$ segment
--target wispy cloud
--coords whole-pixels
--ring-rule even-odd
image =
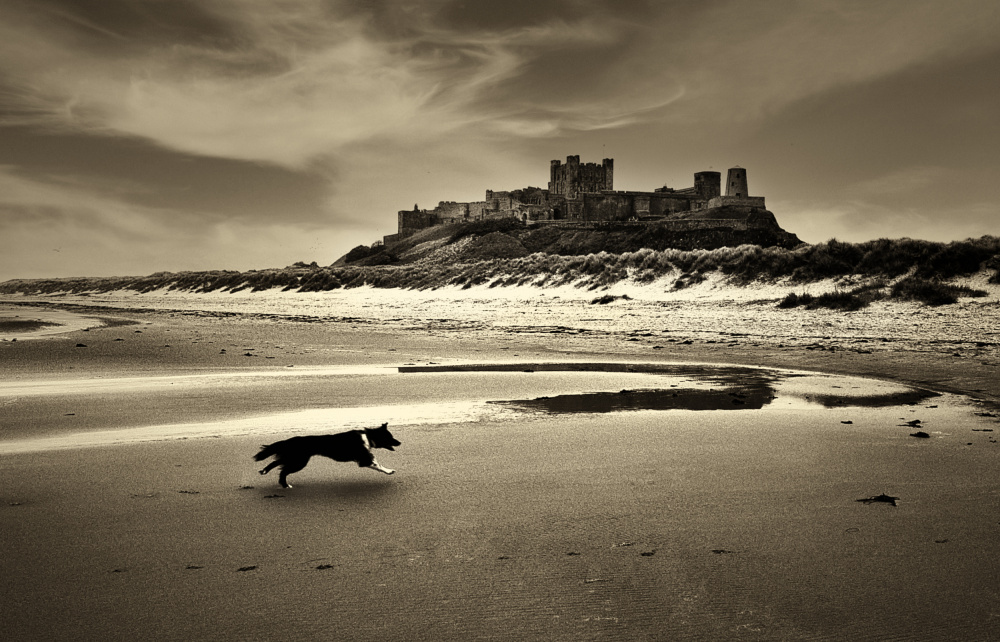
[[[936,2],[820,3],[777,2],[750,8],[735,2],[716,3],[694,10],[678,5],[642,24],[597,13],[494,31],[459,29],[435,22],[437,14],[414,10],[405,31],[389,35],[377,32],[367,17],[334,12],[317,0],[233,2],[215,0],[202,4],[236,34],[235,41],[128,48],[122,58],[90,51],[65,38],[53,38],[46,23],[22,19],[0,29],[5,74],[18,89],[6,99],[18,122],[34,119],[51,124],[142,137],[183,152],[300,166],[364,140],[393,137],[430,139],[477,127],[479,135],[534,137],[628,126],[654,119],[745,119],[839,84],[862,82],[920,62],[989,45],[995,11],[980,3],[959,11]],[[531,69],[544,68],[551,53],[568,50],[608,52],[583,58],[579,67],[566,66],[574,90],[567,99],[531,81]],[[63,9],[57,13],[76,26],[113,38],[125,37]]]
[[[3,40],[5,71],[19,90],[6,98],[14,113],[6,122],[30,122],[142,137],[184,152],[299,166],[360,141],[390,137],[408,138],[441,136],[475,124],[508,135],[510,106],[476,106],[485,92],[515,75],[524,61],[538,54],[538,49],[608,38],[604,30],[595,24],[559,22],[501,33],[473,36],[424,25],[406,37],[389,40],[378,38],[361,18],[325,15],[316,2],[270,3],[215,4],[243,37],[248,46],[213,48],[193,44],[154,48],[121,60],[92,55],[50,37],[36,24],[34,32]],[[30,53],[42,48],[40,59]],[[13,25],[0,37],[12,35]],[[543,133],[536,127],[529,135]]]

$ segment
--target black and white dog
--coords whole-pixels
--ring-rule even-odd
[[[330,435],[298,436],[266,445],[253,457],[257,461],[262,461],[273,455],[275,459],[259,472],[263,476],[276,467],[280,467],[279,484],[285,488],[292,488],[287,482],[287,476],[303,469],[313,455],[324,456],[340,462],[355,461],[361,467],[368,467],[386,474],[394,474],[394,470],[383,467],[377,462],[373,453],[373,448],[382,448],[393,451],[395,446],[402,445],[388,430],[388,424],[384,423],[379,428],[366,428],[362,430],[352,430]]]

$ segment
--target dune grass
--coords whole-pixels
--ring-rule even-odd
[[[897,281],[890,288],[884,280],[876,280],[869,284],[849,290],[838,289],[818,295],[790,293],[779,302],[778,307],[784,309],[802,306],[808,309],[824,308],[845,311],[852,311],[865,308],[873,302],[883,300],[914,301],[931,306],[937,306],[957,303],[960,297],[986,297],[988,292],[982,290],[944,282],[938,279],[928,279],[915,276],[909,276]]]
[[[340,264],[323,267],[299,262],[285,268],[245,271],[163,272],[141,277],[118,277],[18,280],[0,283],[0,293],[14,294],[95,293],[122,290],[148,292],[161,289],[196,292],[231,292],[272,290],[315,292],[363,286],[382,288],[431,289],[447,286],[470,287],[484,285],[495,287],[526,285],[545,287],[569,285],[596,291],[623,282],[650,284],[664,278],[672,289],[684,289],[705,280],[714,273],[736,286],[757,282],[811,283],[827,279],[868,282],[865,286],[812,297],[802,294],[781,302],[782,307],[810,306],[844,310],[859,309],[881,298],[918,301],[930,305],[945,305],[961,298],[986,294],[947,282],[956,278],[969,276],[985,270],[991,283],[1000,283],[1000,238],[991,236],[949,243],[902,239],[883,239],[855,244],[833,240],[814,245],[801,245],[792,249],[746,245],[709,250],[645,249],[617,254],[606,252],[572,255],[537,252],[522,257],[475,258],[459,254],[438,255],[471,235],[478,239],[515,230],[515,223],[500,221],[486,221],[452,228],[447,236],[440,230],[434,238],[409,240],[408,252],[423,242],[437,239],[432,252],[420,259],[382,265]],[[897,281],[890,289],[886,283]]]

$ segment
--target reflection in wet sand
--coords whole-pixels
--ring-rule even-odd
[[[567,395],[521,400],[497,401],[492,403],[528,410],[553,414],[580,413],[598,413],[646,410],[692,410],[761,409],[773,399],[773,390],[768,385],[757,388],[743,388],[738,391],[685,389],[622,390],[618,392],[602,392]]]
[[[336,387],[343,395],[338,405],[223,420],[138,425],[79,433],[65,433],[0,441],[1,454],[158,441],[258,434],[312,434],[389,423],[393,426],[424,427],[469,424],[499,428],[509,421],[526,421],[550,415],[578,415],[646,411],[774,411],[803,410],[820,413],[827,409],[851,407],[892,408],[915,404],[938,393],[871,379],[742,366],[664,363],[507,363],[401,367],[374,366],[221,373],[167,377],[135,377],[100,380],[21,381],[0,388],[0,397],[26,400],[69,395],[94,399],[127,392],[148,405],[171,394],[188,395],[192,389],[210,385],[219,395],[228,387],[245,387],[252,383],[262,385],[261,393],[275,394],[277,382],[295,380]],[[347,393],[351,386],[377,394],[362,398]],[[434,389],[433,402],[427,395]]]
[[[401,373],[483,372],[519,372],[523,373],[560,372],[643,373],[677,378],[678,382],[696,385],[682,388],[678,386],[600,391],[490,402],[524,410],[554,414],[577,413],[598,413],[646,410],[689,410],[696,411],[741,409],[760,410],[781,396],[803,403],[831,408],[844,406],[876,408],[917,404],[926,399],[938,396],[936,392],[880,382],[827,375],[740,366],[664,363],[502,363],[399,367]],[[863,384],[846,387],[832,382],[838,380]]]

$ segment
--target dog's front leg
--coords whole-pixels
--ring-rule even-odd
[[[386,468],[378,463],[374,458],[372,462],[368,467],[381,472],[389,475],[394,474],[395,470]]]

